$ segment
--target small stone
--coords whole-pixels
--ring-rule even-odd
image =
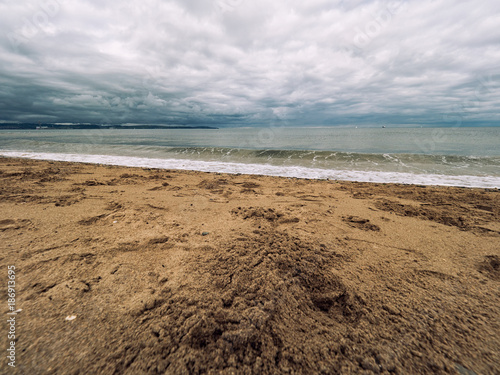
[[[468,369],[464,367],[457,363],[455,363],[455,366],[458,372],[462,375],[476,375],[476,373],[475,372]]]
[[[202,232],[202,236],[205,236],[209,234],[209,232]]]

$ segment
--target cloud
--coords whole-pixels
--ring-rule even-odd
[[[148,0],[117,3],[105,0],[28,0],[21,2],[5,0],[0,6],[0,121],[115,122],[236,125],[265,125],[278,118],[292,125],[368,123],[428,124],[454,125],[450,118],[460,117],[462,123],[498,123],[500,40],[500,4],[493,0],[483,1],[480,5],[469,2],[439,1],[331,1],[193,0]]]

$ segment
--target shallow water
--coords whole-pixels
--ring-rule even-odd
[[[66,160],[134,166],[186,169],[219,172],[261,174],[293,177],[341,179],[346,180],[485,187],[500,187],[500,128],[311,128],[270,127],[266,128],[226,128],[214,130],[201,129],[143,130],[108,129],[104,130],[62,130],[0,131],[0,155],[58,160]]]

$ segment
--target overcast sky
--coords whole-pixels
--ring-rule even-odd
[[[98,0],[0,0],[0,120],[27,122],[153,123],[252,126],[281,121],[291,125],[387,124],[436,124],[452,126],[459,124],[500,124],[500,1],[421,0],[417,1],[325,0],[138,0],[120,1]]]

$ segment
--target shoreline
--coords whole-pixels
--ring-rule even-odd
[[[95,155],[75,154],[2,151],[0,157],[29,159],[34,160],[68,162],[102,165],[109,165],[134,168],[148,168],[217,173],[293,178],[312,180],[324,180],[377,183],[389,184],[394,183],[409,185],[441,186],[446,187],[500,189],[500,177],[488,176],[453,175],[431,174],[416,174],[404,172],[341,170],[335,170],[295,166],[285,166],[217,161],[205,161],[186,159],[161,159],[142,157],[134,157],[110,155]]]
[[[16,365],[21,372],[63,374],[79,371],[98,373],[168,374],[202,372],[207,373],[423,373],[456,374],[467,370],[482,374],[494,374],[500,361],[500,248],[500,202],[498,189],[450,187],[321,180],[118,166],[0,157],[0,232],[3,248],[0,267],[16,266],[16,308],[23,310],[16,316]]]

